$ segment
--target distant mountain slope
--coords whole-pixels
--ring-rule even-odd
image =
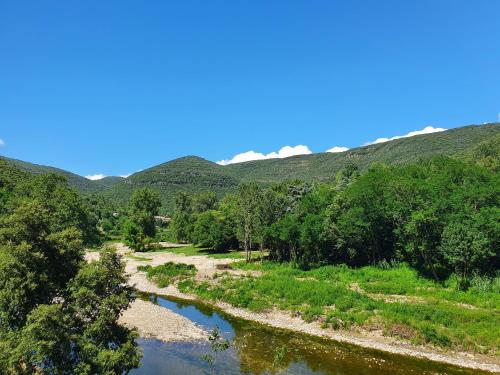
[[[53,167],[35,164],[15,159],[8,158],[0,155],[0,158],[22,170],[32,174],[53,173],[60,174],[66,177],[70,186],[74,187],[84,193],[97,193],[112,187],[117,183],[124,179],[119,177],[109,177],[99,180],[93,181],[81,176],[68,171]]]
[[[352,149],[342,153],[320,153],[295,156],[283,159],[270,159],[229,165],[225,167],[230,175],[241,179],[268,182],[280,181],[292,178],[299,178],[308,180],[323,181],[331,180],[339,170],[343,168],[346,164],[352,162],[364,169],[374,162],[378,162],[390,164],[397,164],[413,162],[420,158],[435,155],[453,155],[468,149],[500,133],[500,123],[476,126],[473,125],[437,133],[416,136]]]
[[[212,190],[217,192],[221,196],[229,192],[234,191],[240,182],[239,179],[227,174],[223,166],[195,156],[187,156],[167,162],[129,176],[125,181],[116,185],[111,189],[104,192],[103,194],[111,198],[115,198],[123,202],[127,200],[135,189],[141,187],[148,186],[159,192],[162,199],[163,205],[163,212],[169,212],[172,208],[176,193],[180,191],[191,192],[198,192]]]
[[[499,146],[500,124],[474,125],[452,129],[447,131],[405,138],[378,144],[355,148],[343,153],[322,153],[294,156],[290,158],[261,160],[223,166],[196,156],[189,156],[163,163],[132,175],[127,178],[109,177],[96,181],[92,181],[73,173],[56,168],[38,165],[17,160],[0,157],[26,171],[33,173],[42,173],[53,172],[65,175],[71,185],[86,193],[99,193],[123,203],[127,201],[135,189],[147,186],[159,192],[163,202],[162,213],[171,213],[176,193],[180,191],[190,192],[215,191],[220,196],[234,191],[242,181],[255,181],[265,184],[296,178],[311,181],[327,182],[333,180],[337,172],[349,163],[355,163],[363,170],[375,162],[398,164],[414,162],[420,158],[436,155],[453,155],[472,161],[480,157],[490,164],[498,160],[498,150],[490,150]]]
[[[287,158],[262,160],[222,166],[195,156],[185,157],[164,163],[132,175],[123,182],[104,192],[104,194],[125,202],[137,187],[149,186],[160,193],[163,203],[162,211],[166,213],[171,212],[175,195],[178,191],[195,192],[210,190],[216,191],[221,196],[236,189],[239,183],[246,181],[255,181],[265,184],[296,178],[312,181],[320,181],[327,182],[333,180],[337,172],[350,162],[357,164],[363,170],[375,162],[391,164],[399,164],[413,162],[421,158],[436,155],[452,155],[461,154],[483,142],[500,135],[500,124],[489,124],[485,125],[473,125],[432,134],[422,135],[356,148],[343,153],[323,153],[295,156]]]

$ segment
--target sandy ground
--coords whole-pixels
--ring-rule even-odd
[[[207,332],[194,324],[188,319],[167,309],[149,302],[137,299],[132,304],[128,310],[119,318],[119,323],[131,328],[137,328],[141,337],[148,338],[155,338],[166,342],[170,342],[206,340],[208,336]]]
[[[470,368],[500,373],[500,358],[467,353],[444,351],[437,348],[433,349],[409,344],[390,337],[383,336],[381,332],[363,332],[343,331],[321,328],[320,323],[316,322],[307,323],[300,318],[292,316],[287,312],[275,310],[258,313],[235,307],[223,302],[218,302],[213,305],[231,315],[271,326],[308,334],[373,349],[437,361]],[[197,299],[197,297],[182,293],[175,287],[171,285],[165,288],[159,288],[147,279],[144,273],[137,271],[137,266],[148,264],[155,266],[169,261],[196,265],[198,272],[196,278],[210,280],[215,272],[221,272],[216,266],[235,262],[235,259],[215,259],[204,256],[185,256],[180,254],[164,253],[143,253],[135,255],[151,259],[147,261],[142,261],[126,257],[126,271],[130,277],[130,284],[140,291],[178,297],[186,299]],[[168,337],[174,337],[176,329],[194,329],[193,340],[200,338],[197,326],[191,323],[194,327],[190,328],[172,327],[167,328],[170,332],[161,333]],[[117,250],[124,255],[130,251],[127,247],[121,244],[117,244]],[[132,324],[133,319],[124,313],[124,324]],[[94,259],[99,256],[88,252],[87,259]],[[241,271],[227,270],[231,273],[241,274]],[[145,328],[138,327],[140,332]],[[152,337],[160,338],[160,334]],[[145,309],[143,313],[148,314]],[[178,315],[172,312],[168,313]]]
[[[136,328],[141,337],[158,339],[167,342],[178,342],[208,340],[208,333],[203,329],[188,319],[165,308],[143,300],[136,299],[119,319],[119,323],[130,328]],[[126,270],[132,276],[130,280],[131,285],[138,284],[145,288],[140,288],[136,286],[136,289],[151,292],[156,292],[154,287],[147,291],[147,282],[153,287],[155,286],[148,282],[143,273],[138,273],[136,268],[139,263],[132,264],[127,261]],[[87,252],[85,257],[87,261],[97,260],[99,257],[99,252]],[[131,250],[121,244],[117,244],[117,251],[123,255]],[[176,291],[172,291],[174,295]]]

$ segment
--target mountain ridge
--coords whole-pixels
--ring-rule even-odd
[[[211,190],[221,196],[234,191],[242,181],[255,181],[263,185],[291,179],[300,179],[312,182],[330,182],[334,180],[336,173],[347,165],[354,163],[363,171],[373,163],[401,164],[414,162],[421,158],[437,155],[459,155],[482,142],[500,135],[500,122],[480,125],[471,125],[451,129],[441,132],[414,136],[371,145],[357,147],[341,153],[318,153],[271,159],[250,161],[235,164],[221,165],[194,155],[185,156],[165,162],[135,173],[126,178],[111,176],[93,181],[73,173],[55,167],[43,166],[1,156],[0,157],[31,173],[42,173],[53,172],[65,175],[70,185],[85,193],[98,193],[124,203],[137,188],[148,186],[159,192],[163,203],[163,213],[171,213],[175,195],[180,191],[193,193]]]

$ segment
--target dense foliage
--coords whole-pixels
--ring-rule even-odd
[[[73,173],[58,168],[47,166],[34,164],[20,160],[12,159],[0,156],[2,162],[10,164],[20,171],[26,172],[29,174],[37,175],[42,174],[56,174],[64,176],[67,180],[69,185],[70,186],[78,190],[79,192],[89,194],[101,192],[108,189],[121,182],[125,178],[112,176],[97,180],[91,180]]]
[[[95,181],[56,168],[37,165],[17,160],[1,158],[25,171],[35,174],[44,173],[56,173],[65,175],[70,185],[85,193],[96,193],[125,206],[135,190],[145,187],[149,187],[158,193],[162,202],[161,214],[171,216],[173,213],[176,195],[181,192],[190,194],[212,191],[220,198],[229,193],[235,193],[241,183],[254,181],[264,188],[273,183],[286,181],[292,179],[299,179],[310,182],[335,182],[336,173],[354,163],[363,171],[378,162],[394,165],[415,162],[420,158],[441,155],[457,156],[475,162],[480,158],[486,167],[496,160],[496,167],[498,172],[498,146],[500,130],[499,124],[485,124],[487,125],[461,127],[442,132],[401,139],[352,149],[342,153],[322,153],[295,156],[290,158],[262,160],[223,166],[194,156],[184,157],[164,163],[134,174],[127,178],[109,177]]]
[[[242,184],[236,194],[224,198],[219,204],[202,211],[193,209],[192,202],[198,198],[185,195],[179,198],[173,225],[179,238],[185,241],[192,241],[205,247],[224,248],[239,246],[247,251],[247,261],[250,249],[268,248],[270,259],[282,262],[291,262],[304,269],[327,264],[343,264],[359,266],[406,262],[422,274],[438,281],[447,279],[454,272],[460,277],[460,287],[466,288],[473,274],[494,274],[500,267],[500,179],[499,174],[477,165],[445,157],[438,157],[403,166],[374,165],[361,175],[353,164],[336,174],[335,183],[310,185],[297,181],[282,183],[262,188],[255,184]]]
[[[135,340],[135,333],[117,324],[118,317],[128,306],[132,299],[132,289],[127,286],[124,274],[124,267],[119,256],[111,250],[104,250],[100,255],[100,260],[87,264],[84,259],[84,247],[100,244],[101,234],[98,228],[99,216],[88,204],[87,200],[68,187],[64,178],[59,175],[51,174],[31,177],[17,170],[7,163],[1,163],[0,171],[0,374],[115,374],[126,373],[139,364],[140,355]]]
[[[145,250],[152,241],[156,234],[155,216],[158,214],[161,203],[159,196],[156,192],[148,188],[136,190],[129,201],[128,220],[125,225],[124,229],[125,243],[135,250],[140,251]]]

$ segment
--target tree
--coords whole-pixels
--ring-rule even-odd
[[[80,374],[121,374],[139,366],[141,356],[136,342],[137,332],[118,324],[118,317],[127,309],[134,298],[133,288],[128,285],[125,273],[125,264],[115,250],[109,248],[102,251],[99,260],[89,263],[82,267],[77,275],[68,285],[68,306],[67,311],[71,319],[72,332],[75,332],[74,343],[79,358],[75,366]]]
[[[185,192],[181,192],[176,195],[175,199],[175,203],[173,219],[172,226],[174,235],[178,242],[186,242],[190,240],[192,233],[193,216],[192,200],[190,196]]]
[[[238,212],[240,231],[242,234],[246,260],[248,263],[251,259],[252,237],[258,221],[260,190],[256,183],[247,183],[239,186],[238,193]]]
[[[459,277],[459,289],[466,289],[468,285],[472,273],[477,272],[484,271],[487,266],[488,262],[492,260],[495,254],[489,240],[486,235],[479,230],[470,220],[463,220],[459,222],[452,222],[447,225],[443,231],[440,249],[445,258],[453,268]]]
[[[158,213],[161,206],[161,202],[158,193],[149,188],[142,188],[134,192],[129,202],[129,217],[123,228],[123,232],[126,244],[137,251],[142,251],[146,249],[156,234],[155,217]]]
[[[127,286],[124,267],[118,255],[110,250],[102,251],[100,261],[87,265],[84,260],[84,245],[92,243],[98,230],[90,209],[82,198],[66,186],[65,180],[53,175],[35,177],[16,182],[0,216],[0,374],[91,374],[95,373],[108,374],[125,373],[139,364],[140,353],[135,342],[136,333],[119,325],[117,321],[119,316],[129,305],[133,298],[131,288]]]
[[[129,216],[132,222],[140,227],[144,236],[152,238],[156,235],[155,219],[154,216],[158,215],[161,205],[161,201],[158,193],[149,188],[143,188],[135,191],[132,196],[129,203]]]
[[[194,195],[192,199],[192,207],[193,213],[198,214],[202,213],[209,210],[213,210],[217,208],[218,201],[217,196],[214,192],[203,192]]]
[[[203,247],[208,247],[217,250],[227,250],[237,246],[237,241],[233,227],[228,222],[221,212],[214,210],[208,210],[198,215],[194,226],[193,237],[194,242]]]
[[[84,198],[83,198],[73,189],[69,188],[65,177],[60,175],[51,173],[38,175],[25,180],[16,186],[15,198],[12,202],[14,206],[20,204],[19,200],[31,199],[42,203],[43,206],[48,212],[49,225],[52,230],[59,230],[69,227],[73,227],[81,232],[83,244],[86,246],[94,246],[102,244],[101,234],[97,228],[98,222],[98,217],[92,210]]]
[[[123,232],[124,240],[125,244],[136,251],[145,251],[149,242],[147,238],[144,234],[142,228],[137,224],[130,220],[129,220],[124,223]]]
[[[279,193],[276,189],[270,188],[261,192],[259,201],[258,202],[257,218],[256,223],[255,237],[259,244],[261,263],[263,260],[263,250],[269,240],[269,228],[274,223],[285,213],[286,207],[286,202],[283,195]]]

